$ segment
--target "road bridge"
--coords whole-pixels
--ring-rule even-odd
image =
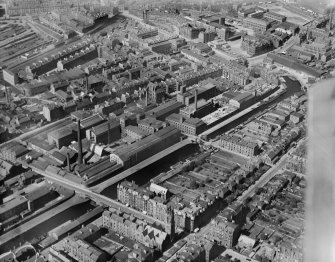
[[[52,182],[60,185],[64,187],[75,191],[79,195],[83,197],[87,197],[89,198],[98,204],[117,209],[129,214],[131,213],[135,215],[139,218],[144,220],[152,224],[155,223],[161,225],[166,229],[166,224],[159,220],[145,214],[132,208],[126,206],[115,200],[96,192],[94,192],[90,189],[81,184],[76,183],[70,180],[50,172],[44,171],[36,168],[28,164],[27,166],[37,173],[43,176],[48,180]],[[0,243],[2,243],[1,240],[0,238]]]

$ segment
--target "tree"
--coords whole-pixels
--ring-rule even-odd
[[[197,189],[199,187],[198,183],[194,180],[191,180],[189,185],[190,189]]]
[[[208,183],[212,182],[212,180],[208,177],[206,177],[205,182]]]

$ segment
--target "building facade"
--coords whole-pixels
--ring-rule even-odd
[[[258,152],[258,147],[257,143],[252,142],[248,142],[235,136],[232,136],[224,134],[225,135],[222,135],[220,140],[220,144],[223,148],[228,150],[234,152],[250,157],[251,157],[255,156]]]

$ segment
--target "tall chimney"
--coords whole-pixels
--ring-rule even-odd
[[[6,99],[6,103],[9,104],[9,98],[8,89],[6,85],[5,87],[5,93]]]
[[[146,90],[145,104],[145,106],[148,106],[148,90]]]
[[[111,134],[110,129],[110,123],[109,121],[107,125],[108,127],[108,144],[110,144],[110,138]]]
[[[89,90],[88,76],[89,76],[86,72],[85,76],[86,74],[86,93],[90,92],[89,91]]]
[[[78,119],[77,124],[78,132],[77,130],[78,134],[77,132],[78,138],[78,165],[81,164],[82,164],[82,147],[81,132],[80,119]]]
[[[184,94],[184,86],[182,84],[180,87],[180,94]]]
[[[198,97],[197,99],[198,93],[198,89],[195,89],[195,103],[194,101],[195,105],[195,109],[196,111],[198,107],[197,102],[198,104]]]
[[[71,172],[70,158],[70,155],[67,151],[67,164],[69,172]]]

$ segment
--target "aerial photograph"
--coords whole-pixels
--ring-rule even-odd
[[[41,0],[0,0],[0,262],[265,262],[335,262],[335,79],[335,6],[329,1],[309,0]]]

